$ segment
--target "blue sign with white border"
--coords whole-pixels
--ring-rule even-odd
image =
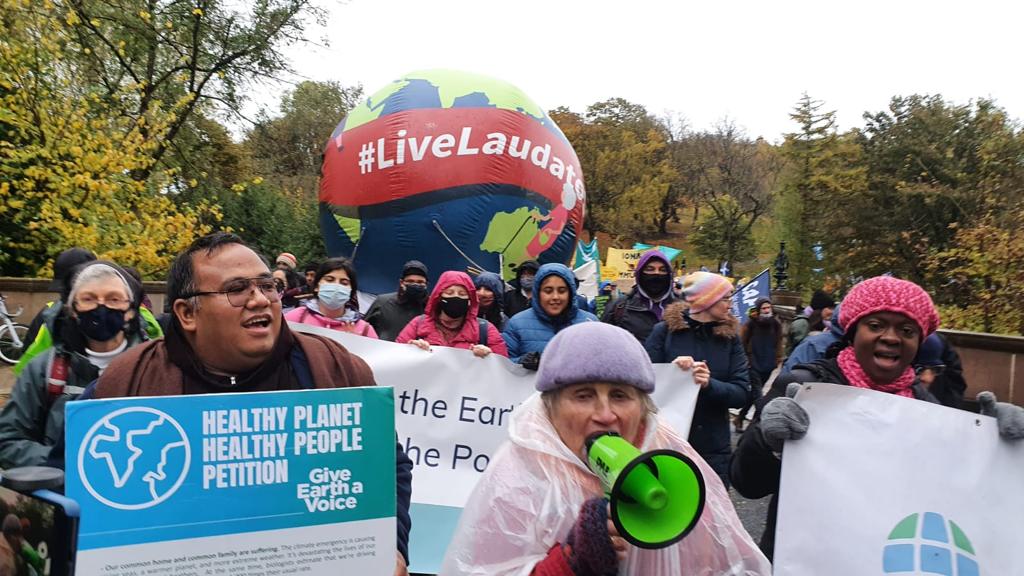
[[[177,573],[227,568],[224,561],[238,561],[246,573],[269,572],[276,561],[283,567],[306,557],[311,574],[337,573],[338,568],[372,569],[395,565],[395,444],[393,391],[389,388],[371,387],[258,393],[128,398],[67,403],[67,494],[81,505],[78,573],[118,574],[109,564],[114,551],[119,565],[130,562],[171,562]],[[181,556],[180,540],[189,540],[190,555]]]

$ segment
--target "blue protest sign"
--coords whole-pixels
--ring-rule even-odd
[[[148,567],[172,568],[171,574],[273,573],[301,563],[307,574],[388,573],[395,565],[395,441],[393,392],[391,388],[346,388],[322,390],[93,400],[68,403],[66,419],[67,466],[66,492],[81,505],[76,574],[116,576]]]
[[[747,323],[749,310],[753,307],[757,300],[761,298],[770,298],[770,269],[765,269],[750,281],[742,286],[736,289],[732,298],[732,313],[740,320],[741,324]]]

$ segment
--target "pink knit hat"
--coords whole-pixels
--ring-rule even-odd
[[[697,271],[686,276],[683,281],[683,297],[690,305],[690,312],[698,313],[708,309],[732,292],[733,286],[730,280],[721,275],[709,272]]]
[[[275,264],[285,264],[288,268],[295,269],[297,265],[297,260],[295,256],[290,253],[284,252],[277,256]]]
[[[940,321],[938,313],[929,295],[918,285],[909,281],[887,276],[879,276],[862,281],[853,287],[847,296],[843,298],[840,308],[840,324],[849,330],[864,316],[878,312],[887,311],[902,314],[915,321],[922,331],[922,340],[931,334],[938,328]]]

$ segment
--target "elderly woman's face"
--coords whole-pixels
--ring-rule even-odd
[[[645,411],[641,392],[633,386],[607,383],[582,383],[569,386],[560,391],[552,406],[551,420],[562,441],[585,461],[584,441],[591,434],[604,431],[614,431],[638,448],[642,440]]]
[[[911,363],[916,356],[922,337],[918,325],[905,315],[892,312],[880,312],[863,317],[858,321],[853,343],[856,360],[871,379],[879,383],[888,383],[897,379]]]

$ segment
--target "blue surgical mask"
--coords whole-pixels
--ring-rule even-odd
[[[535,278],[534,276],[522,276],[519,281],[521,288],[528,291],[532,290],[534,284]]]
[[[351,294],[351,287],[340,284],[335,284],[331,283],[321,285],[318,290],[318,299],[322,305],[329,309],[336,310],[341,308],[349,301]]]

